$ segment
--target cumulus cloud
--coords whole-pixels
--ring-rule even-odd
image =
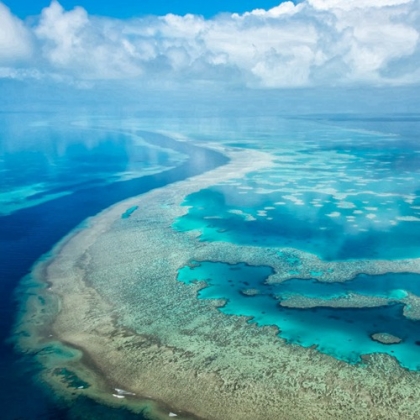
[[[44,9],[35,25],[25,25],[15,17],[0,2],[0,65],[3,56],[9,59],[26,58],[28,67],[35,67],[38,72],[53,73],[77,80],[130,79],[145,83],[152,81],[160,83],[191,83],[195,82],[232,83],[255,87],[277,87],[359,85],[395,85],[416,84],[420,83],[420,44],[419,40],[420,22],[420,0],[305,0],[298,3],[284,2],[269,10],[258,9],[242,14],[221,14],[211,19],[193,15],[180,16],[169,15],[126,20],[120,20],[91,16],[81,7],[67,11],[55,0]],[[37,41],[32,47],[38,60],[29,57],[31,36]]]
[[[54,69],[72,73],[83,79],[101,79],[135,77],[141,74],[140,67],[135,58],[135,52],[124,34],[124,24],[120,21],[117,30],[113,22],[107,19],[98,19],[90,18],[85,10],[79,7],[66,12],[58,2],[53,1],[50,6],[42,11],[39,23],[34,29],[34,33],[40,42],[42,54],[46,60]]]
[[[0,2],[0,64],[11,63],[27,58],[31,52],[31,39],[29,30],[27,30],[22,22],[18,18],[14,17],[8,8]]]

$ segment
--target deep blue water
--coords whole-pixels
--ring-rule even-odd
[[[352,281],[344,283],[322,283],[317,281],[293,279],[277,285],[263,284],[267,277],[274,272],[272,268],[264,266],[255,267],[242,263],[233,265],[219,262],[194,262],[190,265],[179,269],[178,280],[188,284],[198,281],[205,281],[207,286],[199,291],[198,296],[202,299],[226,299],[226,304],[219,310],[225,314],[252,317],[252,321],[262,326],[273,325],[279,328],[279,335],[290,342],[307,347],[316,346],[318,350],[350,363],[360,363],[362,355],[380,352],[396,357],[401,365],[412,370],[420,370],[420,322],[407,319],[403,316],[401,304],[394,304],[373,308],[356,308],[345,309],[320,307],[307,309],[294,309],[280,306],[277,297],[281,298],[291,294],[321,298],[343,297],[350,292],[373,296],[389,297],[397,291],[401,294],[401,289],[418,295],[420,291],[420,275],[408,274],[389,274],[382,276],[371,276],[361,275]],[[386,345],[373,341],[370,336],[379,331],[395,335],[404,340],[400,344]],[[259,290],[257,295],[250,296],[244,293],[248,289]]]
[[[53,245],[87,218],[94,215],[113,204],[125,199],[208,170],[226,163],[228,159],[218,153],[188,144],[178,142],[160,134],[137,131],[136,135],[142,136],[148,144],[167,149],[156,152],[145,145],[136,148],[130,136],[123,133],[111,137],[109,133],[96,130],[76,130],[70,127],[54,127],[48,126],[30,130],[25,139],[30,143],[26,151],[13,151],[12,130],[0,132],[2,182],[0,191],[13,190],[34,182],[48,183],[46,193],[66,191],[67,195],[62,195],[36,205],[20,209],[0,218],[0,364],[0,394],[3,419],[55,419],[76,418],[83,411],[85,418],[106,418],[119,419],[142,418],[123,411],[113,410],[87,400],[81,400],[77,407],[60,407],[32,380],[39,368],[31,358],[16,355],[8,338],[15,320],[17,307],[13,297],[13,293],[21,278],[27,274],[35,261],[50,250]],[[123,181],[115,175],[126,168],[130,159],[147,160],[153,155],[159,164],[165,166],[172,149],[188,157],[175,168],[165,170],[155,175],[149,175]],[[70,139],[70,144],[58,151],[61,140],[65,141]],[[14,126],[13,136],[19,133],[19,124]],[[94,144],[89,147],[89,140],[95,138]]]

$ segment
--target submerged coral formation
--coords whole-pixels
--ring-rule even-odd
[[[420,272],[420,260],[326,262],[311,254],[293,249],[268,248],[223,242],[200,242],[197,231],[180,232],[172,228],[173,221],[188,210],[182,203],[186,196],[221,180],[233,179],[272,164],[272,156],[261,152],[224,150],[232,158],[229,164],[205,174],[148,193],[116,205],[90,220],[89,226],[76,232],[57,246],[52,259],[40,263],[33,275],[38,288],[37,295],[45,298],[50,311],[38,299],[30,298],[18,329],[20,348],[40,352],[40,360],[45,366],[44,377],[60,395],[75,399],[68,387],[69,378],[63,379],[63,373],[71,372],[71,384],[84,384],[77,392],[111,405],[126,406],[137,412],[146,407],[151,418],[166,418],[176,414],[180,419],[197,418],[232,420],[303,419],[415,419],[420,417],[420,373],[402,368],[396,359],[386,354],[365,355],[361,363],[349,364],[314,348],[291,344],[279,336],[279,328],[271,326],[260,327],[243,316],[227,316],[219,311],[226,302],[222,299],[197,299],[197,293],[207,285],[202,281],[188,285],[177,280],[178,271],[193,261],[220,261],[231,264],[243,262],[251,266],[270,266],[274,271],[265,284],[274,285],[296,277],[293,270],[299,264],[299,278],[309,280],[318,272],[320,282],[341,282],[352,279],[360,273],[378,275],[389,272]],[[257,290],[242,288],[244,299],[259,299]],[[120,218],[125,211],[136,206],[143,210],[133,212],[129,218]],[[48,346],[56,350],[46,352]]]
[[[383,344],[398,344],[402,342],[401,338],[388,333],[380,332],[382,333],[375,333],[371,335],[372,340],[377,341]]]

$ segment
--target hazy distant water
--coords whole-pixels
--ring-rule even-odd
[[[200,118],[157,118],[142,122],[132,118],[124,123],[111,120],[101,121],[101,129],[97,129],[98,121],[70,126],[68,117],[56,120],[49,115],[2,114],[0,130],[0,214],[1,302],[2,314],[0,326],[2,341],[9,335],[17,311],[11,297],[19,279],[27,273],[32,263],[85,218],[142,189],[132,181],[150,171],[158,171],[182,164],[185,155],[139,142],[120,130],[159,129],[191,135],[195,139],[217,141],[229,146],[254,148],[273,153],[278,161],[277,169],[251,175],[233,184],[222,184],[188,197],[185,204],[192,205],[190,212],[174,226],[179,229],[201,228],[203,240],[224,240],[261,245],[290,246],[314,252],[325,258],[401,258],[420,255],[416,243],[420,227],[415,218],[420,217],[419,184],[419,150],[416,142],[420,124],[416,119],[392,121],[388,117],[364,119],[345,116],[318,116],[289,120],[274,117]],[[15,355],[10,345],[3,345],[0,350],[2,357],[0,391],[6,419],[76,418],[78,412],[92,413],[90,418],[131,418],[129,413],[111,410],[84,400],[70,411],[59,406],[32,382],[39,367],[30,359]],[[378,317],[387,315],[398,328],[400,307],[381,308]],[[291,328],[290,337],[303,333],[302,344],[306,344],[304,335],[308,330],[304,315],[299,320],[302,329]],[[357,328],[369,314],[361,311],[352,327],[357,335]],[[200,168],[190,168],[177,176],[187,176]],[[170,182],[170,178],[160,178],[156,186]],[[314,318],[321,319],[328,310],[321,311]],[[366,192],[355,196],[351,192],[361,189]],[[411,326],[406,324],[404,330],[409,336]],[[242,304],[232,310],[243,311]],[[244,216],[254,219],[250,225]],[[220,219],[207,219],[216,214]]]

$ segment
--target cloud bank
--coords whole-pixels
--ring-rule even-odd
[[[144,84],[157,83],[161,85],[192,83],[211,83],[270,88],[321,86],[400,86],[420,83],[420,0],[305,0],[299,3],[285,2],[269,10],[258,9],[242,14],[221,14],[209,20],[196,15],[177,16],[172,14],[125,20],[121,20],[89,15],[81,6],[67,11],[55,0],[43,10],[36,21],[22,22],[0,1],[0,78],[32,78],[93,84],[105,80],[128,80]]]

